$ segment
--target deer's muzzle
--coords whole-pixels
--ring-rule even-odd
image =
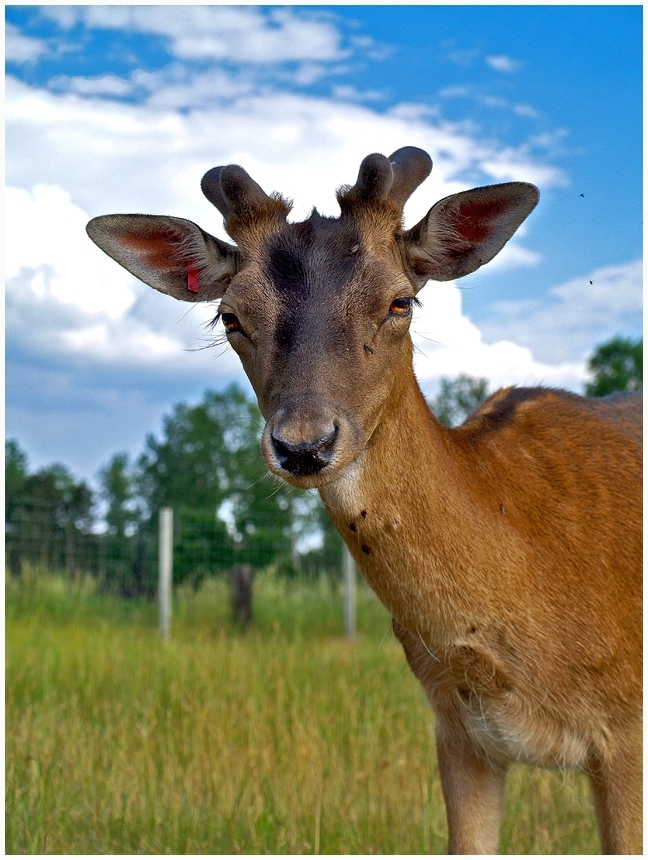
[[[362,447],[360,433],[353,420],[347,417],[341,410],[321,404],[316,406],[311,395],[309,403],[302,396],[289,404],[285,404],[269,417],[262,438],[262,453],[271,472],[295,485],[303,488],[319,486],[335,478],[339,470],[356,457]]]
[[[276,458],[281,468],[295,476],[315,475],[330,464],[335,450],[338,433],[338,427],[334,425],[328,433],[312,441],[301,441],[296,444],[271,433],[271,440]]]

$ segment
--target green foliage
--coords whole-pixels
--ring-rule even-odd
[[[237,559],[233,540],[224,521],[217,516],[216,508],[189,508],[185,505],[174,509],[174,543],[173,572],[174,584],[187,582],[197,589],[205,578],[224,571],[233,565]]]
[[[321,546],[303,554],[300,559],[301,573],[314,579],[318,579],[322,574],[327,577],[331,586],[335,588],[342,582],[342,562],[343,542],[324,506],[318,500],[311,498],[316,503],[311,506],[310,523],[315,526],[322,536]]]
[[[16,440],[7,440],[5,444],[5,498],[6,512],[9,513],[10,509],[22,495],[27,477],[27,456],[20,448]]]
[[[107,507],[104,517],[109,535],[119,540],[123,540],[128,536],[133,534],[142,518],[142,509],[137,503],[137,477],[130,465],[128,453],[120,453],[114,455],[106,466],[99,470],[99,480],[101,491],[101,495]]]
[[[223,392],[206,392],[203,402],[193,407],[179,403],[164,421],[163,439],[157,440],[151,433],[147,438],[145,450],[138,463],[142,493],[152,512],[164,506],[178,506],[190,502],[192,506],[217,508],[257,471],[249,460],[253,440],[257,439],[260,417],[256,407],[237,386],[233,385]]]
[[[440,391],[434,400],[429,403],[431,409],[440,423],[445,426],[450,427],[456,426],[463,422],[486,398],[488,393],[488,383],[486,379],[473,377],[466,374],[461,374],[454,379],[443,377],[440,381]]]
[[[623,392],[641,390],[643,386],[643,339],[634,341],[620,337],[616,337],[610,341],[598,346],[588,363],[588,369],[593,376],[593,381],[585,385],[585,395],[593,397],[602,397],[617,391]]]
[[[235,563],[251,563],[257,570],[271,566],[285,576],[326,576],[334,587],[341,579],[342,542],[316,494],[293,490],[269,474],[260,451],[262,420],[255,401],[234,384],[220,392],[207,391],[198,405],[179,404],[165,417],[161,436],[148,435],[143,453],[133,463],[126,453],[116,453],[98,473],[99,492],[97,501],[85,481],[77,482],[65,467],[58,464],[31,474],[26,456],[14,439],[6,443],[6,489],[7,565],[14,574],[19,574],[24,561],[74,573],[81,568],[96,575],[105,589],[128,597],[154,596],[157,584],[159,508],[169,506],[175,510],[174,559],[174,582],[198,585],[206,578],[223,573]],[[457,423],[486,396],[486,381],[463,376],[455,380],[444,379],[433,407],[443,423]]]
[[[287,487],[274,482],[268,475],[259,447],[262,422],[256,403],[234,384],[222,392],[206,392],[204,400],[194,408],[180,403],[165,420],[162,441],[149,435],[144,453],[139,460],[140,492],[152,514],[163,506],[193,508],[194,514],[185,513],[180,533],[186,533],[191,516],[198,530],[189,545],[174,556],[174,580],[180,582],[188,577],[197,582],[208,572],[227,567],[235,561],[262,567],[277,561],[285,564],[291,557],[292,498]]]
[[[92,532],[94,520],[94,500],[92,491],[84,481],[76,482],[64,465],[56,464],[32,474],[28,473],[26,456],[14,440],[6,442],[5,486],[6,556],[11,574],[20,575],[23,560],[48,564],[53,567],[64,567],[74,576],[81,567],[87,570],[99,570],[99,548],[97,538]]]
[[[98,475],[101,497],[106,507],[104,518],[107,528],[102,540],[104,554],[103,563],[103,583],[106,588],[126,596],[153,596],[157,586],[156,556],[157,546],[153,530],[154,524],[145,517],[145,504],[139,495],[138,474],[125,452],[113,456],[107,465],[100,470]]]
[[[126,596],[153,596],[157,586],[158,510],[168,505],[175,510],[174,583],[191,582],[196,588],[204,578],[222,573],[235,563],[249,563],[259,570],[270,565],[287,575],[330,573],[338,576],[341,545],[315,494],[296,492],[269,475],[260,451],[261,417],[255,402],[234,384],[222,392],[207,392],[198,405],[178,404],[165,419],[160,439],[149,434],[144,451],[134,464],[125,453],[116,453],[98,473],[104,530],[97,529],[98,517],[92,494],[84,482],[77,483],[64,467],[57,465],[30,475],[26,456],[12,439],[6,446],[8,565],[18,575],[23,560],[48,565],[52,570],[70,567],[66,552],[78,568],[80,535],[86,535],[85,550],[91,554],[83,566],[100,578],[104,588]],[[310,545],[315,532],[325,533],[324,547],[309,552],[304,566],[296,547],[305,538]]]

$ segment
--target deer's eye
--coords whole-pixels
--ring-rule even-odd
[[[225,329],[228,334],[236,332],[243,332],[242,327],[236,315],[229,313],[222,313],[221,318]]]
[[[396,298],[390,305],[389,312],[392,316],[406,316],[411,312],[413,300],[410,297]]]

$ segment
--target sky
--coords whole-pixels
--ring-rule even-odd
[[[115,452],[141,453],[148,433],[160,434],[163,419],[178,402],[198,403],[206,389],[247,382],[232,350],[211,346],[205,323],[214,316],[214,306],[178,303],[140,283],[94,246],[85,234],[86,221],[99,214],[141,212],[189,218],[214,235],[227,240],[219,213],[201,195],[199,180],[211,166],[239,162],[267,192],[278,191],[294,200],[292,220],[306,218],[314,205],[325,215],[337,215],[335,188],[355,181],[362,157],[412,144],[426,149],[434,161],[433,173],[405,206],[406,227],[414,224],[442,197],[471,187],[515,180],[539,186],[541,202],[503,251],[485,268],[456,282],[427,284],[411,328],[416,348],[415,370],[425,393],[434,395],[441,377],[466,373],[487,378],[491,389],[504,385],[551,385],[582,392],[587,376],[587,360],[597,345],[618,334],[637,338],[641,332],[642,230],[642,6],[124,6],[6,6],[6,277],[6,433],[27,452],[31,469],[60,462],[91,482]]]

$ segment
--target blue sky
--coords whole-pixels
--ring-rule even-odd
[[[390,152],[408,143],[428,149],[435,165],[431,178],[415,193],[404,215],[413,224],[442,196],[468,187],[512,180],[532,181],[541,188],[541,202],[516,237],[489,266],[455,284],[428,284],[413,330],[418,351],[416,369],[425,391],[433,393],[440,377],[465,372],[488,377],[492,385],[548,383],[582,391],[587,357],[598,343],[618,333],[635,336],[641,332],[642,6],[25,6],[7,8],[7,433],[27,449],[32,467],[61,461],[88,478],[118,450],[137,453],[176,401],[198,401],[205,389],[245,380],[232,353],[203,349],[210,309],[183,307],[141,285],[91,245],[82,228],[91,216],[113,212],[150,212],[190,218],[225,239],[220,218],[199,192],[200,175],[216,164],[240,162],[267,191],[280,190],[295,200],[294,218],[306,217],[312,205],[335,215],[334,188],[355,179],[360,159],[370,151]]]

